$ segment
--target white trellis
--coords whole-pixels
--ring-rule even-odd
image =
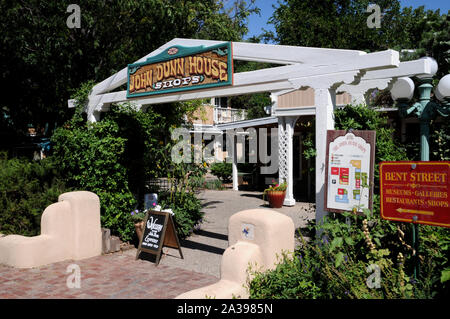
[[[292,150],[292,138],[295,122],[299,116],[314,114],[316,118],[316,146],[317,150],[316,161],[316,220],[319,221],[325,213],[324,208],[325,154],[326,131],[334,128],[333,112],[336,105],[336,92],[350,92],[355,102],[365,102],[369,91],[376,88],[383,89],[393,84],[398,77],[431,74],[431,63],[427,60],[418,60],[406,62],[399,62],[399,52],[392,50],[370,53],[354,50],[345,50],[233,42],[232,47],[233,60],[239,60],[274,63],[282,66],[253,71],[234,73],[233,86],[189,91],[178,93],[149,96],[131,100],[144,109],[149,105],[206,98],[221,97],[264,92],[270,92],[272,100],[272,114],[278,117],[279,129],[279,179],[288,181],[288,191],[284,205],[294,205],[295,201],[292,195],[293,175]],[[127,68],[125,68],[93,87],[86,109],[89,121],[97,121],[101,112],[108,111],[110,104],[129,101],[126,96],[126,91],[113,91],[127,82]],[[278,95],[305,87],[314,88],[315,105],[307,107],[282,109],[277,106]],[[176,45],[189,47],[202,45],[210,46],[222,43],[225,41],[216,41],[176,38],[135,62],[142,62],[161,53]],[[69,107],[73,107],[73,101],[69,101]],[[237,171],[233,175],[237,178]]]

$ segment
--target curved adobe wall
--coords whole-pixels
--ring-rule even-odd
[[[41,236],[28,237],[17,235],[11,235],[0,238],[0,263],[19,268],[31,268],[69,259],[77,260],[101,255],[100,205],[98,196],[94,193],[83,191],[60,194],[58,202],[50,205],[45,209],[41,219]]]
[[[262,271],[274,268],[278,262],[283,252],[293,252],[295,247],[295,240],[294,235],[295,229],[294,224],[291,218],[285,215],[269,209],[252,209],[242,211],[235,214],[230,217],[228,229],[229,245],[222,257],[221,268],[221,279],[217,283],[184,293],[175,298],[180,299],[218,298],[221,299],[237,297],[240,298],[248,298],[248,292],[246,288],[249,267]]]

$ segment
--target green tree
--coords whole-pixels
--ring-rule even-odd
[[[41,126],[47,122],[61,125],[72,116],[73,112],[67,109],[67,100],[82,83],[88,80],[98,82],[104,79],[174,38],[191,38],[214,39],[233,41],[240,40],[247,31],[246,20],[248,15],[256,11],[252,1],[237,1],[231,10],[226,9],[222,0],[117,0],[84,0],[79,2],[81,17],[81,28],[68,28],[66,21],[71,13],[66,12],[68,6],[73,1],[33,0],[26,1],[14,0],[0,0],[0,10],[2,17],[0,24],[0,85],[5,93],[0,104],[0,116],[8,115],[16,130],[23,133],[30,122]]]
[[[417,54],[421,56],[426,55],[435,58],[439,66],[436,76],[438,79],[450,73],[450,16],[448,15],[437,16],[433,15],[427,16],[423,19],[423,29],[422,38],[419,44],[419,48]]]
[[[388,49],[414,49],[423,37],[425,18],[430,19],[440,16],[439,10],[434,12],[430,10],[426,11],[423,6],[416,9],[409,7],[401,9],[399,1],[385,0],[285,0],[279,1],[269,22],[275,25],[276,35],[269,32],[265,34],[265,39],[274,41],[281,44],[316,47],[363,50],[372,52]],[[381,28],[369,28],[366,24],[371,12],[365,12],[369,4],[377,4],[382,10]]]

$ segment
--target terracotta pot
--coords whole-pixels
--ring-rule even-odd
[[[135,223],[135,229],[138,239],[141,240],[144,230],[144,221],[140,221],[142,222]]]
[[[266,192],[266,194],[267,197],[269,202],[269,206],[272,208],[281,208],[283,205],[284,200],[286,195],[286,191],[270,191]]]

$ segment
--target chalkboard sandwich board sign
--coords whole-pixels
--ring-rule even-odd
[[[183,258],[181,248],[172,217],[170,213],[157,211],[148,211],[146,215],[142,237],[140,239],[136,257],[137,260],[141,251],[156,255],[156,267],[159,263],[163,247],[168,247],[178,249],[180,253],[181,258]]]

